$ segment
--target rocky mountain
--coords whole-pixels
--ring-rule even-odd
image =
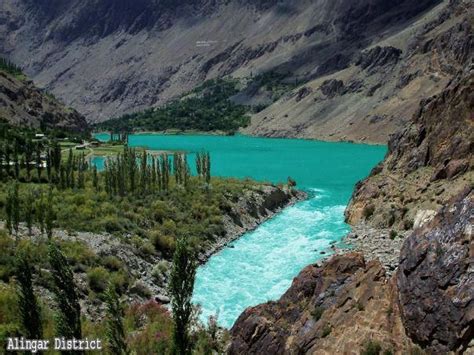
[[[45,129],[54,129],[56,128],[79,133],[87,132],[88,126],[85,117],[80,114],[75,110],[66,107],[59,101],[51,95],[37,88],[33,83],[22,75],[19,77],[0,69],[0,119],[4,119],[11,124],[26,127],[31,127]]]
[[[360,253],[351,253],[334,257],[321,266],[309,265],[294,280],[291,286],[279,300],[249,308],[238,318],[231,331],[232,341],[229,350],[229,354],[260,354],[264,353],[281,354],[417,354],[472,353],[474,349],[474,294],[472,225],[474,221],[474,203],[472,191],[465,191],[442,209],[431,222],[416,230],[406,239],[401,253],[400,266],[396,274],[389,279],[379,261],[366,262]]]
[[[255,116],[246,132],[259,135],[304,137],[382,142],[400,125],[399,117],[409,117],[421,96],[438,92],[446,83],[472,44],[469,16],[470,2],[459,0],[384,1],[380,0],[349,1],[231,0],[168,1],[164,0],[117,1],[113,0],[59,1],[5,0],[0,5],[0,52],[21,66],[35,81],[87,116],[90,121],[98,121],[164,103],[188,91],[204,80],[227,75],[247,79],[261,72],[275,71],[283,75],[285,83],[305,84]],[[254,104],[258,90],[246,99]],[[444,54],[449,46],[454,48],[453,55]]]
[[[404,129],[392,136],[389,145],[389,151],[384,161],[372,171],[367,179],[357,184],[350,204],[346,211],[346,217],[349,223],[367,222],[378,227],[391,227],[397,229],[409,229],[420,224],[431,217],[454,196],[464,189],[471,187],[474,180],[473,168],[474,164],[474,119],[473,115],[474,105],[474,67],[470,65],[446,86],[441,94],[422,101],[411,121]]]
[[[248,133],[269,136],[289,136],[330,140],[342,140],[384,143],[388,140],[389,135],[402,128],[417,108],[420,99],[439,93],[458,70],[464,66],[473,50],[473,2],[451,1],[439,5],[399,30],[373,40],[351,56],[347,57],[347,62],[341,67],[304,84],[266,109],[254,116],[251,126],[244,131]]]

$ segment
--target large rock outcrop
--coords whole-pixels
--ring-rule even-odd
[[[472,189],[467,189],[452,202],[439,211],[432,221],[415,230],[404,242],[401,252],[400,265],[396,274],[389,278],[379,261],[366,262],[360,253],[351,253],[335,256],[321,266],[310,265],[301,271],[285,294],[277,301],[251,307],[244,311],[231,329],[232,341],[228,352],[233,354],[358,354],[371,349],[399,354],[420,353],[434,354],[459,353],[472,353],[474,349],[474,244],[473,240],[474,204]]]
[[[451,350],[464,351],[474,337],[474,201],[472,195],[445,207],[428,223],[416,230],[405,242],[401,252],[401,257],[397,280],[401,313],[405,329],[411,338],[432,353],[443,354]]]
[[[379,227],[392,227],[396,229],[409,229],[420,224],[461,191],[472,184],[474,177],[473,169],[474,165],[474,67],[468,65],[465,70],[457,75],[447,86],[443,92],[438,95],[422,101],[418,110],[406,128],[393,135],[389,143],[389,151],[383,163],[376,167],[367,179],[357,184],[350,203],[346,211],[347,221],[352,224],[366,222]]]
[[[381,264],[375,261],[367,263],[360,253],[353,253],[341,256],[335,256],[321,267],[311,265],[302,270],[285,294],[277,301],[249,308],[241,314],[231,330],[232,340],[228,354],[333,354],[340,353],[348,354],[357,353],[371,341],[377,342],[384,350],[403,350],[407,353],[413,346],[403,329],[396,303],[396,285],[388,280]]]

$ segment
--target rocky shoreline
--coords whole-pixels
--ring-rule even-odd
[[[224,248],[229,244],[239,238],[244,234],[255,229],[261,224],[279,213],[284,209],[294,204],[307,198],[307,194],[303,191],[288,189],[286,188],[282,189],[271,186],[265,186],[263,189],[263,194],[255,194],[249,191],[243,196],[238,201],[224,218],[224,224],[226,232],[226,236],[218,240],[205,252],[198,255],[198,260],[203,265],[210,257]]]
[[[406,238],[410,235],[411,231],[395,231],[391,229],[375,228],[366,224],[363,223],[352,226],[352,231],[345,236],[343,240],[352,246],[352,250],[362,253],[367,261],[379,260],[385,269],[387,275],[392,275],[397,269],[399,262],[400,251]],[[338,250],[337,254],[342,254],[347,253],[347,250]]]

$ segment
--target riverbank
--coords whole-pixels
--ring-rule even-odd
[[[80,297],[82,312],[90,319],[99,320],[104,316],[105,306],[96,293],[91,291],[90,285],[95,273],[104,268],[95,261],[114,259],[112,268],[123,277],[123,301],[128,304],[143,303],[151,299],[163,304],[170,302],[167,292],[167,286],[171,261],[170,256],[148,250],[144,245],[137,244],[137,237],[131,233],[114,234],[108,233],[96,233],[55,229],[52,237],[59,241],[65,250],[74,272],[74,276]],[[283,209],[305,198],[306,194],[299,191],[273,185],[255,184],[248,187],[236,201],[225,195],[223,203],[227,204],[226,212],[223,216],[224,235],[218,235],[208,244],[203,245],[203,250],[198,254],[199,262],[203,263],[229,243],[267,220]],[[19,239],[30,244],[37,250],[46,250],[47,238],[34,226],[30,236],[26,227],[20,224]],[[52,308],[54,307],[54,298],[44,277],[38,274],[35,278],[35,287],[43,300]],[[4,235],[5,241],[10,240],[7,244],[13,244],[13,238]],[[5,228],[4,223],[0,221],[0,230]],[[46,270],[42,270],[41,274],[50,272]],[[8,250],[3,251],[8,255]]]
[[[351,232],[344,237],[344,241],[352,247],[352,250],[362,253],[367,261],[379,260],[385,269],[387,275],[392,275],[396,270],[398,266],[400,253],[404,240],[410,235],[411,231],[402,231],[396,232],[390,229],[376,228],[366,224],[361,223],[353,226]],[[347,250],[339,250],[337,254],[344,254],[348,252]]]
[[[247,191],[230,209],[224,217],[224,224],[226,232],[226,236],[217,241],[206,252],[199,254],[198,259],[202,265],[213,255],[244,234],[257,228],[258,226],[286,208],[293,205],[298,202],[304,200],[307,196],[306,192],[287,188],[288,187],[280,188],[268,185],[262,188],[261,192]]]

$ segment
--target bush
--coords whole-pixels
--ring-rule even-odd
[[[395,230],[391,230],[389,234],[390,239],[393,240],[397,237],[397,232]]]
[[[107,270],[103,267],[97,267],[90,269],[87,273],[87,275],[89,286],[92,290],[99,293],[103,292],[107,289],[109,278],[109,274]]]
[[[113,271],[117,271],[121,269],[123,266],[123,265],[122,261],[118,258],[110,255],[103,258],[102,263],[106,268]]]
[[[362,350],[361,355],[378,355],[381,353],[382,349],[381,345],[377,342],[371,340],[367,342],[366,342],[363,349]]]
[[[312,314],[314,320],[317,321],[321,318],[324,311],[324,308],[320,306],[316,306],[311,313],[311,316]]]
[[[322,332],[322,338],[325,338],[326,337],[331,333],[332,329],[330,325],[326,324],[323,329]]]
[[[160,260],[154,267],[152,271],[152,275],[157,282],[159,283],[163,283],[170,268],[170,266],[168,262],[164,260]]]
[[[140,296],[147,299],[151,297],[151,292],[147,286],[143,281],[139,280],[137,280],[131,288],[130,291],[131,292]]]
[[[166,255],[172,255],[175,249],[176,243],[175,238],[169,235],[165,235],[160,231],[155,231],[151,233],[151,241],[157,251],[161,251],[162,252]]]
[[[110,275],[110,283],[114,286],[117,293],[119,294],[123,294],[127,289],[130,283],[130,278],[128,274],[127,273],[123,271],[118,271],[120,272],[115,272]]]

